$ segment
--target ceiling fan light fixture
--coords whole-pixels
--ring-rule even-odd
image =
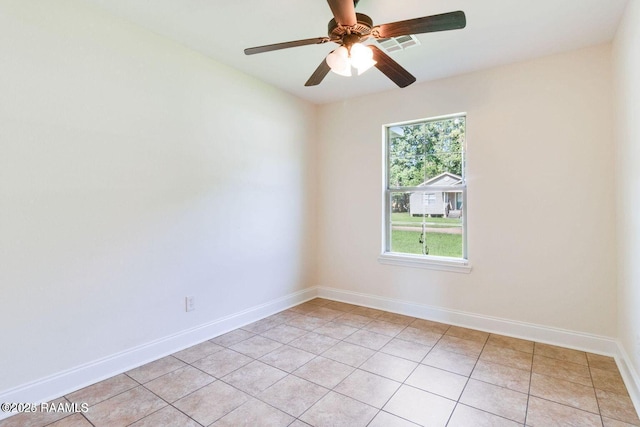
[[[349,53],[346,47],[340,46],[329,54],[326,58],[326,62],[334,73],[344,76],[351,76],[351,63],[349,57]]]
[[[460,29],[466,27],[466,17],[463,11],[458,11],[410,19],[374,26],[372,18],[354,11],[359,0],[327,0],[333,16],[328,25],[328,36],[265,45],[244,49],[245,54],[249,55],[309,45],[317,45],[329,42],[337,43],[341,46],[325,57],[306,82],[304,86],[315,86],[321,83],[330,71],[345,76],[352,76],[351,68],[355,68],[359,76],[374,65],[399,87],[403,88],[415,82],[416,78],[382,50],[372,43],[362,47],[360,42],[373,38],[383,45],[387,41],[392,40],[404,47],[419,44],[414,34],[421,34]]]
[[[348,48],[343,45],[331,52],[326,58],[326,62],[334,73],[347,77],[352,75],[352,67],[356,69],[359,76],[377,63],[373,59],[373,51],[360,43],[354,43]]]
[[[351,46],[350,55],[351,65],[358,70],[358,75],[360,75],[369,69],[377,63],[373,59],[373,51],[369,48],[365,46],[360,43],[355,43]]]

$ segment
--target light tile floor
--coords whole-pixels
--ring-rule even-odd
[[[20,414],[0,422],[0,426],[211,426],[358,426],[381,427],[408,426],[580,426],[619,427],[640,426],[640,422],[613,358],[492,334],[323,299],[316,299],[57,399],[57,403],[88,403],[87,413],[50,413]]]

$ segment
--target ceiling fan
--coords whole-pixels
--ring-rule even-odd
[[[370,38],[377,39],[384,39],[408,35],[459,29],[466,27],[466,18],[464,12],[459,11],[417,18],[374,26],[372,20],[369,16],[355,12],[355,7],[359,0],[327,0],[334,17],[328,23],[328,36],[260,46],[245,49],[244,54],[249,55],[301,46],[333,42],[341,45],[325,58],[304,85],[313,86],[320,84],[329,71],[333,71],[341,75],[350,76],[353,67],[359,74],[374,66],[400,87],[405,87],[415,82],[416,78],[384,52],[374,45],[363,45],[362,42]]]

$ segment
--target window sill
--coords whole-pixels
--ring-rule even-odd
[[[389,253],[383,253],[378,258],[378,262],[382,264],[393,265],[408,267],[445,271],[470,274],[472,268],[468,260],[460,260],[443,257],[428,257],[414,256],[405,254]]]

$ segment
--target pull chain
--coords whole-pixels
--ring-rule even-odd
[[[422,251],[424,255],[428,255],[429,253],[429,249],[426,243],[426,225],[423,221],[422,226],[422,231],[419,238],[419,242],[422,246]]]

